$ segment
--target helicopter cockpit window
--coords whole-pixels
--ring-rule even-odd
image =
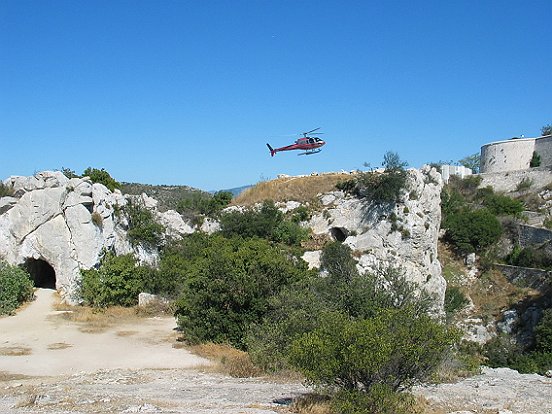
[[[307,141],[311,144],[315,143],[314,142],[314,139],[313,138],[309,138],[309,141]]]

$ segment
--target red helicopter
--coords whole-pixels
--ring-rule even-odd
[[[303,133],[303,137],[296,140],[295,143],[290,145],[279,148],[272,148],[268,143],[266,144],[269,149],[272,157],[279,151],[301,150],[306,151],[297,155],[310,155],[315,154],[321,151],[321,147],[325,145],[325,141],[317,137],[309,136],[310,135],[318,135],[323,133],[312,133],[320,129],[320,127]]]

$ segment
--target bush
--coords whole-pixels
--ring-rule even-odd
[[[534,151],[532,155],[532,157],[530,161],[530,167],[532,168],[539,167],[541,164],[541,159],[540,155],[536,152]]]
[[[81,270],[82,278],[80,292],[85,304],[96,307],[105,307],[117,305],[124,306],[132,306],[138,304],[138,297],[139,293],[145,290],[151,282],[152,272],[149,268],[137,265],[136,261],[132,255],[116,256],[108,254],[103,259],[99,269]]]
[[[127,234],[133,246],[141,244],[147,247],[156,247],[162,242],[165,229],[164,226],[156,222],[152,212],[145,207],[140,201],[130,199],[125,207],[125,210],[128,215],[129,223],[129,228]]]
[[[282,212],[278,210],[273,201],[266,200],[259,210],[250,209],[243,212],[235,211],[224,213],[220,220],[222,234],[227,237],[239,236],[244,238],[257,237],[266,239],[291,245],[299,245],[302,240],[306,239],[308,235],[308,231],[295,222],[291,221],[285,220]]]
[[[352,319],[372,318],[383,309],[391,309],[407,307],[417,316],[426,313],[433,303],[432,298],[422,292],[414,283],[407,281],[398,269],[388,268],[382,269],[374,274],[359,274],[356,269],[356,262],[351,256],[351,251],[349,247],[338,242],[327,243],[322,253],[321,266],[327,273],[326,277],[310,276],[282,289],[282,291],[268,302],[269,308],[263,320],[252,327],[247,338],[248,349],[251,353],[254,360],[264,369],[271,371],[289,368],[289,352],[290,344],[304,334],[312,331],[319,326],[321,316],[329,312],[338,311]]]
[[[218,217],[221,211],[229,204],[233,197],[231,192],[225,191],[216,192],[212,197],[209,193],[199,192],[193,192],[189,198],[182,199],[178,202],[176,208],[178,212],[186,216],[193,215],[202,215],[212,217]]]
[[[88,176],[93,183],[99,183],[104,185],[111,191],[121,188],[121,184],[111,177],[109,173],[104,169],[98,169],[89,167],[83,171],[83,176]],[[64,174],[72,173],[69,169],[69,173],[64,171]]]
[[[0,315],[5,314],[12,314],[23,302],[31,300],[33,296],[33,284],[28,273],[20,267],[6,264],[7,263],[0,262]]]
[[[303,278],[306,272],[306,263],[291,259],[287,253],[265,240],[257,239],[225,238],[218,235],[209,238],[209,243],[191,265],[181,298],[177,302],[177,315],[178,325],[188,342],[195,343],[206,341],[218,343],[229,343],[240,349],[245,349],[245,336],[252,323],[261,320],[267,311],[269,298],[277,294],[282,287]]]
[[[354,195],[372,200],[377,203],[395,203],[399,200],[402,190],[406,187],[407,173],[404,168],[408,164],[402,161],[397,153],[389,151],[384,156],[384,160],[382,164],[385,168],[384,172],[367,172],[359,173],[355,179],[344,181],[337,184],[336,188]]]
[[[552,354],[552,307],[544,311],[541,319],[535,328],[535,339],[536,343],[535,348],[537,352],[548,353]]]
[[[491,193],[485,195],[483,199],[483,204],[489,211],[498,216],[510,215],[515,217],[519,217],[522,212],[524,207],[522,202],[503,195]]]
[[[492,213],[486,209],[481,209],[473,211],[467,209],[463,209],[455,213],[450,214],[445,218],[444,227],[446,230],[445,236],[448,241],[461,252],[466,253],[477,251],[489,246],[498,240],[502,233],[502,228],[500,223]]]
[[[552,258],[543,250],[530,246],[523,248],[516,244],[510,254],[508,255],[507,260],[508,264],[516,266],[534,268],[547,269],[552,267]]]
[[[362,173],[357,182],[358,189],[357,191],[360,196],[374,201],[378,203],[396,203],[399,199],[402,191],[406,185],[407,172],[401,169],[398,169],[381,172],[383,173],[373,172]]]
[[[417,316],[407,308],[382,310],[375,317],[368,319],[351,320],[341,313],[328,313],[322,317],[321,326],[313,331],[305,334],[293,342],[290,353],[291,361],[305,376],[312,383],[348,390],[369,390],[376,385],[385,386],[394,391],[404,390],[409,388],[417,382],[428,378],[451,349],[456,337],[443,326],[426,316]]]
[[[412,414],[419,413],[415,399],[413,396],[407,393],[398,393],[394,391],[388,386],[380,384],[376,384],[365,392],[354,390],[341,390],[336,393],[332,399],[331,404],[332,412],[343,414]]]
[[[444,306],[447,316],[451,316],[458,311],[462,309],[469,303],[468,300],[460,288],[455,286],[447,286],[445,294]]]
[[[13,187],[11,186],[5,185],[4,183],[0,181],[0,197],[13,196],[14,194]]]

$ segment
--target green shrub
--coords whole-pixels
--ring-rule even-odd
[[[14,191],[12,186],[5,185],[1,180],[0,182],[0,197],[12,196],[14,195]]]
[[[0,315],[13,313],[23,302],[31,300],[33,296],[33,284],[28,273],[20,267],[7,264],[3,262],[0,262]]]
[[[535,341],[536,343],[535,348],[537,352],[547,353],[552,354],[552,307],[544,311],[541,319],[535,328]]]
[[[507,196],[502,195],[498,194],[491,193],[484,196],[483,200],[483,204],[489,211],[498,216],[510,215],[517,217],[520,215],[524,208],[523,203],[519,200],[515,200]]]
[[[359,176],[357,184],[358,188],[358,194],[362,197],[372,200],[378,203],[394,203],[398,202],[402,191],[406,186],[407,172],[402,169],[397,169],[395,170],[387,170],[381,173],[375,172],[369,172],[363,173]]]
[[[303,334],[312,331],[320,325],[320,319],[325,313],[338,311],[353,319],[371,318],[378,314],[382,309],[409,308],[414,315],[426,314],[433,303],[433,299],[418,288],[414,283],[407,281],[399,269],[385,268],[373,274],[368,273],[360,275],[356,268],[356,262],[351,256],[351,251],[349,247],[338,242],[327,243],[322,253],[321,260],[321,267],[326,273],[325,277],[309,276],[285,288],[268,302],[268,309],[262,321],[255,324],[250,331],[247,339],[248,349],[254,361],[264,369],[271,371],[289,367],[289,349],[292,342]]]
[[[138,304],[138,297],[139,293],[145,290],[151,282],[152,272],[149,268],[137,265],[136,261],[132,255],[116,256],[108,254],[103,259],[99,269],[81,270],[82,278],[80,292],[85,304],[96,307],[105,307],[117,305],[124,306],[132,306]]]
[[[541,164],[541,159],[540,155],[536,152],[534,151],[532,155],[532,157],[530,161],[530,167],[532,168],[539,167]]]
[[[249,209],[243,212],[237,211],[228,212],[222,215],[220,219],[222,234],[227,237],[239,236],[244,238],[257,237],[266,239],[291,245],[299,245],[302,240],[306,239],[309,232],[294,221],[285,220],[283,213],[275,206],[274,202],[267,199],[259,210]]]
[[[356,179],[351,179],[347,180],[341,181],[336,184],[336,188],[346,193],[357,195],[357,183]]]
[[[447,286],[445,294],[444,306],[447,316],[451,316],[458,311],[462,309],[469,303],[468,300],[460,288],[455,286]]]
[[[506,259],[509,265],[525,267],[547,269],[552,267],[552,259],[545,251],[532,246],[530,246],[523,248],[516,244]]]
[[[338,183],[335,187],[358,197],[366,198],[377,203],[396,203],[399,199],[402,192],[406,187],[407,173],[404,168],[407,166],[407,162],[402,161],[397,153],[389,151],[384,155],[384,160],[382,164],[384,167],[384,172],[363,172],[358,174],[356,178]]]
[[[520,192],[523,191],[530,189],[534,182],[531,178],[527,177],[524,177],[516,186],[516,191]]]
[[[339,390],[333,397],[331,401],[331,406],[332,412],[342,414],[413,414],[421,412],[417,408],[416,400],[411,394],[394,392],[389,386],[381,384],[376,384],[365,392],[357,390]]]
[[[445,236],[448,241],[460,251],[467,253],[477,251],[489,246],[498,240],[502,233],[502,228],[500,223],[494,215],[486,209],[473,210],[463,209],[459,211],[448,215],[447,216],[443,225],[446,230]]]
[[[130,199],[124,209],[128,216],[129,224],[129,228],[127,234],[133,246],[141,244],[147,247],[155,247],[160,245],[163,239],[163,235],[165,230],[164,226],[157,222],[156,222],[152,212],[144,206],[142,202]]]
[[[208,341],[219,343],[229,343],[238,348],[245,349],[245,334],[253,322],[260,321],[267,311],[269,298],[275,295],[285,286],[304,277],[306,270],[306,263],[291,259],[286,252],[262,239],[247,239],[235,238],[229,239],[217,235],[209,238],[209,243],[195,260],[189,271],[182,295],[177,302],[177,315],[178,325],[187,341],[193,343]]]
[[[80,178],[80,176],[76,174],[74,170],[72,170],[69,168],[62,167],[61,170],[61,171],[66,177],[70,179],[75,178]]]
[[[311,332],[305,334],[293,342],[290,353],[291,362],[305,375],[306,379],[312,383],[348,390],[369,390],[375,385],[383,385],[395,391],[408,389],[417,382],[428,378],[448,353],[456,339],[456,335],[449,332],[446,328],[427,316],[417,316],[407,308],[383,310],[373,317],[368,319],[352,320],[343,314],[334,312],[325,314],[322,318],[320,327]]]
[[[98,169],[89,167],[83,171],[83,176],[88,176],[93,183],[97,183],[105,185],[110,191],[121,188],[121,184],[111,177],[111,175],[104,169]],[[73,172],[69,170],[70,173],[74,173]]]
[[[192,193],[189,197],[179,200],[176,208],[179,213],[185,215],[185,216],[200,215],[212,217],[218,217],[221,211],[229,204],[233,197],[231,192],[225,191],[220,191],[211,196],[209,193],[201,192],[197,191]]]

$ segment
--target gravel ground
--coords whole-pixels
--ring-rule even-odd
[[[80,325],[60,318],[51,305],[55,297],[52,292],[38,291],[36,300],[15,316],[0,319],[0,414],[47,413],[73,414],[96,413],[182,413],[209,414],[248,414],[289,413],[287,406],[274,403],[275,400],[287,400],[309,391],[300,384],[279,382],[268,379],[236,379],[209,371],[209,362],[186,351],[174,348],[174,318],[152,318],[135,321],[122,321],[100,332],[89,333]],[[484,369],[482,374],[456,383],[414,388],[415,394],[424,397],[429,404],[428,414],[552,414],[552,379],[536,375],[522,375],[510,369]]]

